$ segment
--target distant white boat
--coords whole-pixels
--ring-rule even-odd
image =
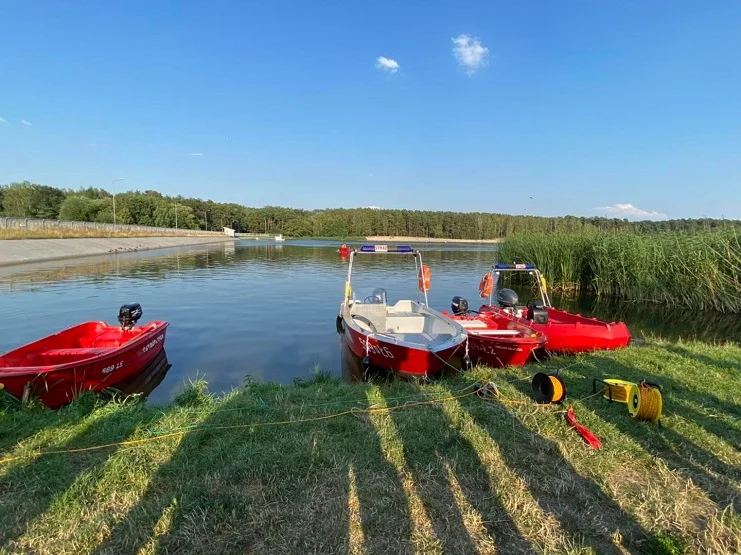
[[[285,240],[282,235],[283,234],[279,234],[275,236],[275,241],[278,242],[284,242]]]

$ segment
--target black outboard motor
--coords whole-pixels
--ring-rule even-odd
[[[528,303],[527,308],[527,319],[539,324],[547,324],[549,316],[547,307],[540,304],[537,300],[533,299]]]
[[[516,292],[511,289],[505,288],[498,291],[497,296],[497,301],[500,307],[505,308],[510,308],[514,309],[516,307],[518,300],[518,296]]]
[[[119,311],[118,320],[123,330],[129,330],[133,328],[137,322],[143,315],[143,311],[139,303],[130,303],[122,305]]]
[[[451,303],[451,310],[454,315],[461,315],[466,314],[469,310],[469,306],[468,301],[464,298],[460,296],[454,296]]]

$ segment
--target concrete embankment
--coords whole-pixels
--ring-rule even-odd
[[[145,250],[220,243],[234,240],[227,237],[214,237],[147,237],[125,238],[91,238],[69,239],[38,239],[0,240],[0,266],[87,256],[134,252]]]

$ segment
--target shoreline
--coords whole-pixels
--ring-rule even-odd
[[[16,239],[0,240],[0,267],[32,263],[111,254],[118,254],[178,247],[204,245],[235,240],[227,237],[179,236],[181,237],[151,237],[115,238],[37,239]]]
[[[383,242],[410,242],[419,243],[453,243],[476,244],[498,244],[504,242],[504,239],[499,238],[495,239],[462,239],[440,238],[414,237],[412,236],[367,236],[366,241]]]
[[[726,371],[741,355],[738,345],[650,341],[646,345],[548,362],[573,369],[565,375],[577,418],[604,443],[596,454],[551,406],[536,405],[522,384],[537,371],[548,371],[545,364],[494,370],[481,367],[439,382],[416,384],[405,382],[347,384],[322,372],[289,386],[253,381],[216,399],[201,380],[186,385],[172,404],[162,406],[131,400],[94,407],[96,397],[87,394],[64,410],[0,408],[6,432],[0,439],[0,489],[4,495],[0,516],[7,525],[0,532],[0,542],[10,552],[132,552],[154,544],[161,552],[293,552],[298,544],[307,552],[397,552],[402,544],[427,553],[433,536],[439,551],[488,553],[495,536],[503,552],[533,551],[544,544],[556,552],[570,552],[575,536],[594,551],[677,553],[711,551],[722,553],[739,551],[738,519],[733,512],[733,470],[739,461],[731,411],[739,379]],[[593,395],[592,378],[607,375],[635,381],[644,378],[663,384],[666,405],[661,427],[631,418],[625,405]],[[475,383],[495,380],[501,390],[496,400],[476,396]],[[554,481],[561,490],[558,503],[552,505]],[[489,523],[506,523],[490,533]]]

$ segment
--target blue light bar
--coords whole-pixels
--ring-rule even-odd
[[[412,253],[415,251],[409,246],[404,246],[400,245],[398,246],[378,245],[362,245],[359,252],[364,253]]]
[[[495,264],[493,269],[536,269],[536,266],[533,264]]]

